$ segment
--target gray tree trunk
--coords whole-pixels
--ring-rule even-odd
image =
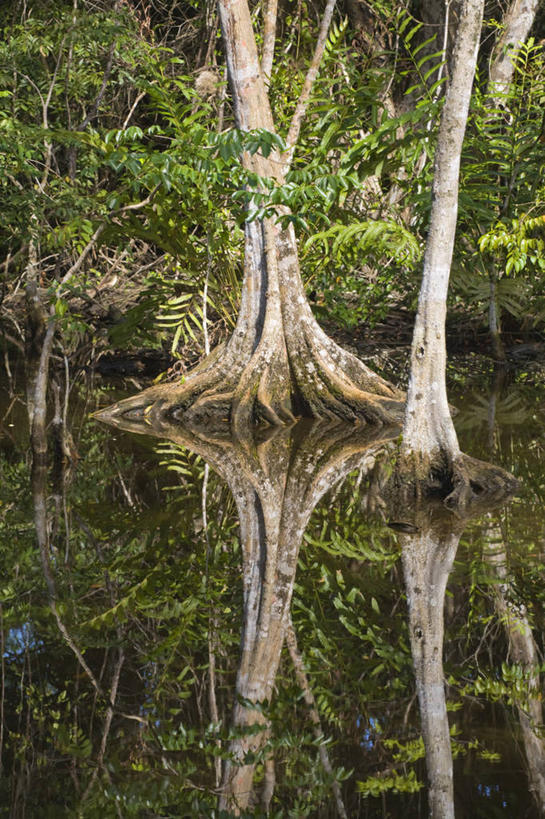
[[[457,220],[459,171],[461,153],[468,113],[482,23],[484,0],[464,0],[458,32],[452,77],[446,95],[438,136],[432,193],[432,209],[424,259],[423,274],[413,339],[411,358],[411,371],[403,433],[403,452],[422,461],[425,473],[429,472],[430,463],[438,461],[445,452],[453,460],[459,456],[460,451],[447,400],[446,383],[446,350],[445,327],[447,294]]]
[[[168,415],[188,424],[210,423],[227,418],[238,435],[258,420],[277,425],[293,422],[296,416],[391,424],[401,420],[404,394],[379,377],[354,356],[338,346],[320,328],[310,310],[300,273],[294,227],[282,229],[274,219],[256,220],[251,212],[245,228],[245,257],[241,304],[236,329],[225,347],[215,351],[179,384],[156,387],[120,403],[102,415],[147,414],[150,418]],[[247,0],[219,0],[220,17],[237,127],[244,131],[259,129],[274,131],[272,112],[262,72]],[[302,120],[324,48],[336,0],[328,0],[315,50],[287,137],[287,150],[283,156],[273,152],[267,159],[258,153],[242,156],[243,166],[262,177],[268,177],[280,185],[290,164]],[[267,27],[266,71],[271,60],[272,18]]]
[[[482,492],[502,494],[516,488],[517,482],[503,470],[462,455],[451,416],[446,389],[446,344],[445,327],[447,295],[457,219],[460,158],[467,120],[483,15],[483,0],[464,0],[459,23],[452,75],[446,94],[438,135],[432,192],[432,207],[423,265],[423,273],[411,353],[411,368],[400,456],[397,473],[398,478],[418,494],[431,488],[436,491],[439,483],[446,495],[447,505],[464,506]]]

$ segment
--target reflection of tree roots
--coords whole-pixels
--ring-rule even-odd
[[[504,469],[493,464],[479,460],[463,453],[452,457],[440,450],[435,456],[429,457],[414,453],[400,456],[388,494],[397,499],[402,498],[405,505],[410,506],[417,500],[440,498],[448,509],[470,515],[501,504],[520,488],[520,482]]]

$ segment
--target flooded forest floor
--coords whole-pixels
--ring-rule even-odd
[[[465,521],[387,505],[382,490],[390,468],[392,437],[308,424],[263,436],[242,448],[221,437],[190,435],[177,427],[111,429],[92,420],[92,412],[146,386],[167,366],[175,378],[181,370],[162,349],[116,352],[107,341],[85,349],[52,359],[47,424],[50,457],[36,470],[29,446],[23,350],[8,331],[3,339],[0,466],[0,637],[2,648],[0,711],[0,815],[13,817],[126,816],[282,816],[425,817],[443,776],[456,817],[520,816],[535,819],[545,813],[545,749],[542,706],[545,621],[545,418],[544,358],[541,338],[514,334],[508,345],[508,366],[498,367],[487,354],[482,332],[465,325],[450,332],[449,398],[458,411],[455,421],[463,450],[513,471],[523,488],[510,504]],[[336,331],[334,335],[397,384],[406,383],[411,317],[395,313],[369,333]],[[420,703],[441,690],[442,719],[428,725]],[[433,729],[435,758],[427,758],[424,740]],[[286,629],[283,641],[275,629],[280,612]]]

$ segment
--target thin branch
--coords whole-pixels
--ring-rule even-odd
[[[261,63],[261,70],[265,87],[268,91],[271,76],[274,57],[274,51],[276,35],[276,26],[277,20],[278,0],[267,0],[264,10],[264,20],[263,47]]]
[[[69,269],[59,283],[57,290],[68,282],[81,268],[90,251],[94,248],[100,236],[107,226],[105,222],[99,225],[74,264]]]
[[[94,248],[100,236],[107,226],[107,222],[103,222],[97,228],[78,258],[60,281],[56,292],[59,293],[59,289],[69,281],[81,268],[90,251]],[[143,201],[127,205],[113,211],[109,215],[110,217],[120,215],[126,212],[137,210],[149,205],[161,185],[157,185]]]
[[[143,91],[138,94],[132,105],[122,126],[122,131],[126,128],[136,108],[141,100],[142,100],[146,93],[147,92]]]
[[[330,25],[337,0],[328,0],[322,20],[314,54],[305,79],[292,119],[286,140],[287,150],[285,156],[285,171],[289,169],[304,117],[311,93],[319,68],[324,51]]]
[[[100,89],[94,102],[89,112],[77,129],[79,131],[83,131],[97,114],[104,95],[111,71],[115,52],[116,40],[114,39],[110,46],[106,65]]]

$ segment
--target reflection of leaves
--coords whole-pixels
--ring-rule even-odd
[[[512,425],[516,426],[525,424],[529,418],[535,413],[535,408],[528,404],[524,397],[516,391],[511,391],[507,394],[496,398],[494,409],[494,419],[496,424],[503,425]],[[456,417],[456,427],[461,430],[471,429],[480,424],[488,424],[490,417],[490,398],[480,394],[474,394],[472,398],[471,404],[464,406]]]

